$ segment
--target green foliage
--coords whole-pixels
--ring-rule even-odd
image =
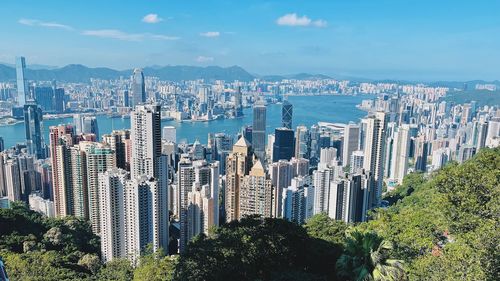
[[[109,281],[128,281],[133,279],[134,271],[129,260],[123,259],[115,259],[110,262],[104,265],[99,272],[97,276],[96,280]]]
[[[178,262],[178,256],[165,256],[162,254],[149,254],[141,257],[139,264],[135,271],[133,280],[138,281],[167,281],[174,280],[174,272]]]
[[[7,271],[11,280],[37,281],[56,280],[83,280],[90,276],[73,264],[68,262],[66,258],[55,251],[51,251],[43,252],[39,251],[31,253],[22,254],[11,252],[0,252],[5,262]]]
[[[404,177],[402,185],[397,185],[395,189],[385,194],[383,199],[388,201],[390,205],[394,204],[403,198],[410,195],[415,189],[417,187],[423,184],[425,181],[423,173],[411,173]]]
[[[376,210],[373,220],[359,225],[355,228],[362,231],[374,231],[387,240],[393,242],[394,246],[390,255],[403,260],[410,280],[497,280],[500,270],[500,260],[498,254],[500,250],[500,236],[498,230],[500,209],[500,148],[483,150],[472,159],[461,165],[453,163],[434,174],[425,181],[414,175],[407,176],[401,186],[389,195],[398,198],[392,206],[386,209]],[[410,185],[414,192],[408,192]]]
[[[307,232],[311,237],[325,240],[332,243],[339,245],[343,245],[345,242],[345,233],[348,227],[348,225],[342,221],[335,220],[330,218],[326,213],[322,213],[314,216],[310,218],[305,226]]]
[[[293,223],[279,219],[267,219],[252,217],[231,222],[224,226],[216,229],[211,237],[199,236],[192,241],[184,254],[180,256],[179,264],[176,271],[175,280],[288,280],[282,276],[301,276],[300,280],[330,280],[334,279],[333,264],[341,250],[332,243],[309,237],[305,229]]]
[[[345,252],[339,259],[336,265],[337,271],[337,275],[344,280],[406,280],[404,271],[400,261],[389,259],[390,250],[392,250],[392,243],[372,232],[363,233],[358,231],[353,231],[348,237],[346,243]]]
[[[12,280],[79,280],[89,278],[98,271],[101,266],[99,257],[100,249],[98,237],[93,234],[89,224],[83,220],[70,217],[62,219],[53,219],[42,217],[39,213],[29,210],[25,204],[18,202],[14,202],[11,209],[0,209],[0,254],[5,260],[6,268]]]
[[[479,90],[471,89],[472,90],[460,91],[453,91],[448,93],[444,99],[445,101],[449,102],[453,102],[456,104],[461,104],[468,103],[472,101],[476,101],[479,106],[498,104],[500,91]]]

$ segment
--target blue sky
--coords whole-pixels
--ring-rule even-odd
[[[0,62],[13,63],[15,55],[25,55],[28,64],[39,64],[61,66],[72,63],[126,69],[138,66],[157,65],[218,65],[223,66],[240,65],[254,74],[285,74],[305,72],[372,78],[387,78],[425,80],[437,80],[500,79],[500,0],[409,0],[251,1],[110,1],[42,1],[6,0],[0,2]]]

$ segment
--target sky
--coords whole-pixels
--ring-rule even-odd
[[[431,81],[444,80],[500,79],[500,0],[355,0],[303,1],[293,0],[259,1],[255,0],[181,1],[76,0],[72,1],[54,0],[2,0],[0,4],[0,62],[14,63],[15,56],[25,55],[27,64],[62,66],[69,64],[82,64],[92,67],[100,66],[121,69],[154,65],[239,66],[254,74],[320,73],[340,77],[356,77],[378,79],[397,79]]]

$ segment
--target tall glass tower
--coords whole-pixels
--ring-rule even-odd
[[[266,108],[265,104],[261,102],[257,102],[253,108],[253,115],[252,138],[252,144],[254,151],[258,158],[262,161],[265,159],[265,149],[266,127]]]
[[[21,56],[22,57],[16,57],[16,69],[17,87],[17,91],[18,93],[17,98],[18,106],[23,107],[26,103],[26,95],[28,91],[27,82],[26,84],[25,75],[25,70],[26,66],[25,62],[25,58]]]
[[[131,91],[129,98],[129,102],[131,107],[134,107],[146,101],[145,83],[143,74],[142,69],[136,68],[134,71],[132,76]]]
[[[29,102],[24,105],[24,118],[26,138],[27,146],[30,154],[36,155],[36,159],[45,159],[45,151],[42,138],[41,124],[42,122],[42,109],[34,102]]]
[[[292,122],[293,106],[288,100],[284,100],[282,106],[282,126],[286,128],[291,129],[292,127]]]

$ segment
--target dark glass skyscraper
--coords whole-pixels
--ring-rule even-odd
[[[234,108],[235,113],[235,117],[239,117],[243,116],[242,98],[241,90],[242,89],[238,86],[236,90],[235,97],[235,110]]]
[[[27,85],[25,78],[25,70],[26,66],[24,57],[16,57],[16,68],[17,90],[17,100],[18,106],[23,107],[26,103],[26,99],[28,91],[29,91]]]
[[[290,160],[294,155],[294,131],[290,129],[282,127],[284,128],[275,128],[275,138],[273,146],[273,150],[272,161],[276,162],[280,160]]]
[[[131,90],[130,94],[129,101],[131,107],[134,107],[146,101],[146,96],[145,87],[144,76],[142,70],[143,69],[135,68],[132,77]]]
[[[265,159],[265,149],[266,127],[266,107],[264,103],[258,102],[253,106],[253,115],[252,138],[252,146],[257,157],[262,161]]]
[[[34,98],[37,104],[41,107],[44,112],[50,112],[54,111],[54,88],[52,87],[48,87],[44,86],[46,87],[35,87],[34,90]]]
[[[97,141],[99,141],[99,133],[97,119],[95,116],[86,116],[82,118],[82,133],[87,134],[94,134],[96,138]]]
[[[64,97],[65,93],[63,88],[54,88],[54,93],[53,108],[56,113],[60,113],[64,112],[64,104],[65,102]]]
[[[24,105],[24,121],[25,125],[26,141],[29,153],[35,155],[37,159],[45,159],[45,151],[42,139],[41,125],[42,119],[42,109],[34,102],[29,102]]]
[[[292,120],[293,110],[293,106],[288,100],[284,100],[282,104],[282,126],[289,129],[292,129]]]

